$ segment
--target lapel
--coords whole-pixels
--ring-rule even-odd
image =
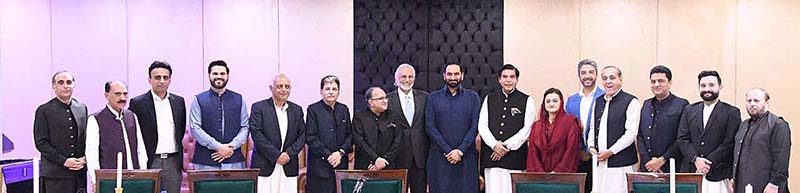
[[[287,140],[282,141],[283,145],[283,147],[287,147],[292,144],[288,143],[290,138],[291,139],[295,136],[292,134],[297,132],[293,130],[295,129],[295,127],[293,127],[297,117],[293,116],[292,117],[293,113],[296,109],[292,108],[288,100],[285,105],[287,109],[287,128],[285,140],[286,138]]]
[[[655,123],[650,115],[654,113],[653,111],[652,104],[655,99],[656,101],[655,97],[648,100],[644,103],[642,107],[643,111],[641,112],[646,113],[648,113],[643,116],[645,117],[649,117],[647,121],[651,124],[646,128],[640,128],[645,136],[652,136],[653,131],[652,130],[652,125],[653,125],[657,124]]]
[[[424,101],[426,98],[426,96],[424,96],[420,93],[416,92],[416,89],[411,91],[416,93],[414,93],[415,112],[413,120],[414,123],[418,123],[422,124],[422,123],[424,116],[424,109],[425,105],[426,105]],[[411,126],[408,127],[411,128]]]
[[[264,130],[264,135],[271,139],[270,141],[277,139],[278,144],[283,144],[280,135],[280,130],[277,119],[276,108],[274,104],[274,100],[271,98],[263,105],[267,105],[267,109],[266,107],[262,118],[264,123],[262,126]],[[279,149],[282,147],[278,147]]]
[[[403,92],[398,88],[393,96],[397,98],[397,100],[394,100],[390,106],[394,106],[396,108],[392,108],[396,111],[400,112],[401,115],[400,115],[403,119],[405,121],[401,121],[405,124],[410,128],[411,127],[411,123],[408,122],[403,111],[402,103],[401,100],[405,100],[404,99],[400,97],[400,92]]]
[[[175,128],[178,129],[185,129],[185,123],[183,122],[178,122],[178,120],[182,120],[182,118],[180,117],[176,117],[181,113],[178,113],[181,108],[186,108],[184,107],[180,107],[177,100],[175,96],[171,94],[168,95],[168,96],[170,104],[170,109],[171,107],[172,113],[173,123],[175,124]],[[176,134],[179,132],[175,132]]]
[[[157,117],[156,116],[154,102],[155,98],[153,98],[153,94],[152,91],[148,91],[148,92],[145,96],[145,106],[147,110],[148,115],[146,115],[150,117],[153,122],[153,126],[156,126],[155,128],[157,128]],[[155,129],[156,135],[159,129]],[[145,115],[141,115],[139,116],[143,116]]]

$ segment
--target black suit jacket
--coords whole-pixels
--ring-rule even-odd
[[[733,160],[734,140],[737,131],[741,122],[741,117],[739,109],[724,102],[719,101],[714,108],[708,120],[705,128],[703,128],[703,110],[704,106],[703,102],[699,102],[686,106],[680,120],[679,126],[678,143],[683,156],[683,160],[681,166],[681,172],[694,173],[696,169],[694,162],[697,157],[704,157],[712,162],[711,168],[706,177],[709,181],[716,181],[731,178]]]
[[[40,175],[44,177],[57,178],[80,178],[86,174],[86,168],[79,171],[72,171],[63,165],[68,158],[79,158],[85,156],[85,134],[88,114],[86,105],[73,98],[69,108],[77,124],[77,141],[70,138],[72,131],[69,130],[70,125],[68,116],[58,116],[65,115],[65,104],[61,103],[58,99],[54,98],[53,99],[39,106],[36,111],[35,115],[33,132],[36,148],[40,151],[42,159]]]
[[[156,147],[158,143],[158,132],[154,100],[151,91],[147,92],[130,100],[129,110],[135,113],[140,125],[143,141],[144,141],[148,157],[148,161],[147,166],[149,167],[158,156],[155,155]],[[173,121],[175,125],[174,137],[177,153],[183,154],[183,149],[182,140],[186,130],[186,108],[184,98],[175,94],[169,93],[168,99],[169,99],[172,112]],[[178,163],[183,163],[183,157],[181,154],[178,158],[180,162]]]
[[[299,163],[298,160],[298,154],[305,145],[305,125],[302,108],[297,104],[287,101],[287,116],[288,122],[285,141],[281,141],[281,135],[276,110],[273,99],[268,99],[257,102],[252,105],[249,121],[249,129],[253,141],[255,145],[255,149],[252,154],[252,158],[251,168],[260,168],[259,176],[270,176],[274,169],[277,160],[281,153],[286,152],[291,158],[289,162],[283,166],[285,175],[289,177],[298,176]]]
[[[409,125],[403,112],[398,89],[388,94],[389,106],[389,110],[394,111],[400,118],[400,124],[404,130],[403,132],[401,149],[397,157],[398,168],[410,168],[413,162],[412,161],[416,162],[416,167],[421,168],[425,168],[430,144],[429,138],[425,130],[425,107],[429,93],[421,90],[413,89],[414,113],[413,124]]]

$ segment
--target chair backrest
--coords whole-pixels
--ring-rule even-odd
[[[236,170],[193,170],[187,171],[187,175],[190,193],[219,193],[223,192],[228,193],[257,193],[257,187],[258,169],[238,169]]]
[[[125,192],[145,192],[160,193],[160,169],[151,169],[149,170],[122,170],[122,187]],[[97,183],[97,193],[114,193],[116,187],[117,169],[97,169],[95,172]]]
[[[633,193],[667,192],[669,192],[669,173],[650,173],[632,172],[626,174],[628,190]],[[676,193],[702,193],[702,181],[703,177],[702,174],[692,173],[676,173]]]
[[[561,193],[584,193],[586,173],[554,173],[532,172],[524,172],[522,173],[511,173],[512,187],[512,193],[548,193],[552,192]]]
[[[359,179],[364,179],[366,181],[361,192],[368,193],[402,193],[407,187],[407,181],[406,177],[407,171],[405,168],[400,170],[385,170],[377,171],[355,170],[336,170],[336,179],[337,193],[351,193]]]

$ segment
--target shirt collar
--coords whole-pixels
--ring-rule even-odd
[[[614,95],[610,98],[605,99],[608,100],[609,100],[609,101],[613,99],[615,97],[622,92],[624,91],[620,88],[615,94],[614,92]],[[605,98],[605,94],[603,97]]]
[[[115,118],[119,119],[122,118],[123,115],[122,115],[111,107],[108,103],[106,106],[106,107],[115,117]]]
[[[443,88],[447,94],[449,96],[453,96],[449,89],[448,85],[445,84]],[[459,94],[463,93],[463,87],[464,86],[460,85],[457,87],[457,91],[456,96],[461,95]]]
[[[715,102],[709,105],[704,102],[703,103],[704,107],[711,108],[713,109],[715,106],[719,101],[720,100],[716,100]]]
[[[501,87],[501,92],[506,98],[510,96],[508,95],[510,95],[516,92],[517,90],[516,88],[512,89],[512,91],[510,93],[506,94],[502,89]]]
[[[413,92],[414,94],[413,89],[407,94],[398,88],[397,91],[398,95],[399,93],[399,98],[401,99],[405,99],[407,97],[413,99],[414,97]]]
[[[281,107],[276,104],[274,99],[271,101],[273,102],[273,106],[275,107],[277,111],[284,112],[286,112],[288,108],[288,101],[284,103],[283,107]]]
[[[583,87],[581,87],[577,93],[578,93],[581,98],[587,97],[586,96],[583,91]],[[590,93],[589,96],[595,97],[594,96],[595,94],[599,88],[599,87],[596,86]]]
[[[163,99],[156,94],[155,93],[155,92],[151,90],[151,92],[150,92],[152,96],[154,101],[157,102],[163,101],[165,100],[169,100],[169,95],[168,91],[165,95],[166,97]]]

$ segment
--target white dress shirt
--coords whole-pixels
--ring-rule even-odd
[[[623,135],[613,144],[607,144],[607,135],[608,111],[610,102],[607,102],[604,107],[603,113],[601,116],[600,125],[594,124],[593,128],[598,127],[598,147],[594,147],[598,150],[598,153],[604,150],[608,149],[614,154],[616,154],[634,143],[634,141],[638,132],[638,128],[640,116],[640,111],[641,105],[638,99],[633,99],[628,105],[626,112],[625,131]],[[594,145],[594,137],[589,137],[588,142],[589,147]],[[590,133],[589,136],[594,136],[594,129],[590,129]],[[619,92],[610,98],[605,99],[609,101],[619,93]]]
[[[94,170],[100,169],[99,152],[99,133],[100,129],[97,121],[94,115],[90,115],[87,120],[86,139],[86,148],[85,152],[86,154],[87,168],[92,184],[96,183],[96,178],[94,175]],[[147,161],[148,159],[140,127],[138,120],[135,116],[135,114],[131,114],[136,122],[137,148],[137,155],[140,169],[147,169]],[[126,146],[127,166],[126,168],[134,168],[133,164],[131,151],[129,146],[127,133],[124,129],[124,123],[122,117],[119,113],[109,106],[107,104],[107,107],[120,121],[123,126],[118,129],[122,129],[123,137]],[[117,159],[115,157],[105,159]],[[103,168],[106,169],[117,169],[115,168]],[[108,128],[112,130],[116,128]],[[130,116],[126,114],[125,116]]]
[[[406,93],[401,90],[398,89],[399,99],[401,104],[401,108],[402,110],[409,109],[415,109],[414,100],[413,90],[409,91],[407,95]],[[408,122],[409,126],[413,125],[413,117],[406,117]],[[405,115],[405,112],[401,112],[404,113]]]
[[[156,119],[158,135],[158,141],[155,152],[156,154],[169,153],[173,153],[177,152],[176,146],[176,142],[174,138],[175,130],[176,130],[175,125],[173,118],[173,114],[169,98],[169,93],[166,94],[164,99],[162,99],[152,91],[151,92],[153,99],[155,110]]]
[[[711,105],[707,105],[706,103],[702,103],[704,104],[703,113],[703,128],[704,130],[712,112],[719,100],[714,101]]]

